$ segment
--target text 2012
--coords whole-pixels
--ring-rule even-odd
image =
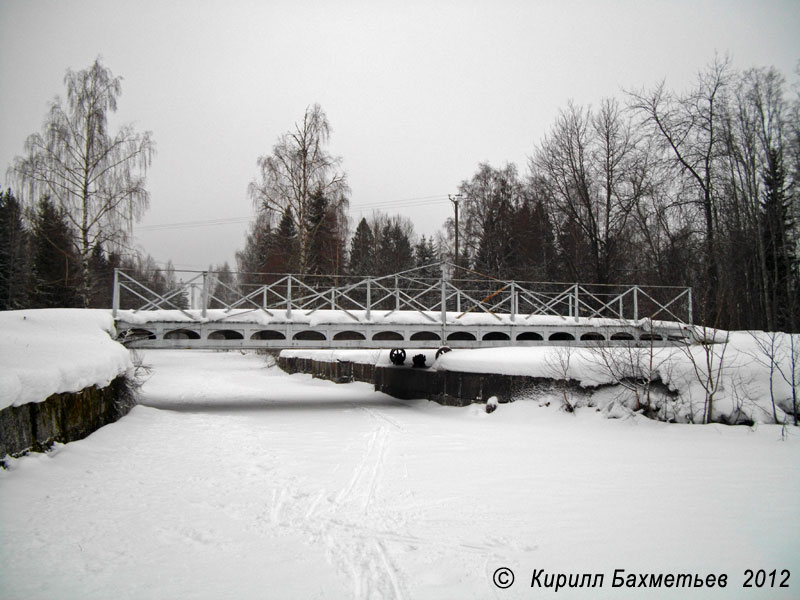
[[[781,570],[779,574],[776,569],[768,572],[763,569],[755,571],[748,569],[744,571],[745,580],[743,584],[744,588],[754,587],[759,588],[772,588],[776,587],[785,588],[789,588],[789,583],[790,573],[788,569]]]

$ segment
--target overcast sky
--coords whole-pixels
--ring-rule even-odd
[[[147,177],[152,207],[134,230],[137,244],[161,262],[171,258],[178,268],[203,268],[232,258],[243,242],[253,208],[245,190],[256,175],[256,158],[269,152],[279,136],[293,127],[309,104],[320,103],[332,125],[331,151],[341,157],[350,182],[353,226],[376,207],[410,216],[420,234],[433,234],[452,211],[447,196],[485,160],[497,167],[512,161],[524,173],[528,156],[570,98],[579,104],[596,104],[605,96],[620,96],[623,89],[649,87],[665,78],[669,87],[683,90],[716,53],[729,53],[736,67],[775,66],[793,83],[800,54],[800,3],[796,1],[536,1],[301,1],[78,1],[0,0],[0,165],[4,173],[30,133],[40,130],[51,99],[64,93],[63,73],[88,67],[97,56],[124,82],[116,120],[153,132],[158,151]],[[229,223],[190,225],[215,220]]]

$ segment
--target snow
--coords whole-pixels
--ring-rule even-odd
[[[707,389],[714,389],[713,410],[714,420],[730,423],[758,423],[793,422],[790,336],[786,334],[767,334],[763,332],[722,332],[716,330],[696,333],[698,339],[716,339],[718,343],[707,345],[646,346],[631,350],[626,347],[588,346],[529,346],[474,349],[457,349],[435,358],[436,351],[407,349],[406,365],[410,366],[412,355],[425,353],[427,365],[434,369],[474,373],[492,373],[577,381],[587,392],[576,402],[596,406],[608,416],[616,418],[629,415],[636,407],[636,399],[631,391],[617,384],[622,376],[641,379],[645,371],[669,388],[671,394],[662,389],[654,389],[650,399],[657,408],[656,418],[681,422],[702,422]],[[294,356],[325,361],[346,360],[387,366],[391,364],[388,350],[282,350],[281,356]],[[797,358],[794,362],[796,379],[800,385],[800,336],[794,335]],[[770,375],[770,354],[775,361]],[[711,369],[706,360],[711,357]],[[601,385],[609,389],[597,390]],[[770,396],[770,378],[773,390]]]
[[[610,417],[619,415],[618,406],[612,409],[608,404],[620,402],[629,408],[635,405],[632,397],[616,384],[621,376],[641,378],[644,371],[650,371],[653,379],[658,379],[676,393],[677,397],[657,393],[652,400],[660,407],[661,415],[682,422],[700,422],[706,398],[706,389],[714,389],[713,411],[716,419],[731,423],[748,421],[757,423],[792,422],[792,395],[791,370],[800,371],[800,360],[791,361],[789,334],[774,334],[776,342],[774,357],[776,367],[770,376],[770,356],[766,350],[769,336],[763,332],[726,332],[727,342],[707,345],[644,347],[631,352],[627,348],[550,346],[456,350],[441,356],[434,365],[439,370],[573,379],[585,388],[613,386],[612,393],[596,394],[593,401],[598,407],[609,410]],[[775,401],[774,414],[770,392],[771,378]],[[800,350],[800,336],[795,336],[795,345]],[[712,333],[718,339],[725,339],[717,332]]]
[[[0,409],[32,402],[42,401],[54,393],[75,392],[94,385],[103,387],[132,367],[129,351],[112,339],[114,328],[113,320],[108,310],[57,309],[0,311],[0,366]]]
[[[142,389],[142,404],[121,420],[51,452],[7,461],[11,469],[0,472],[0,595],[5,598],[390,598],[797,598],[800,525],[795,510],[800,493],[800,436],[796,427],[665,424],[629,414],[611,421],[589,407],[569,414],[558,408],[558,397],[525,398],[486,414],[484,406],[444,407],[428,401],[400,401],[373,391],[369,384],[335,384],[302,375],[286,376],[262,356],[232,352],[147,350],[142,355],[153,371]],[[610,587],[614,570],[644,573],[727,573],[727,589],[642,590]],[[551,590],[529,588],[534,568],[551,573],[604,573],[603,588]],[[791,569],[790,589],[742,589],[745,569]],[[507,591],[494,588],[491,577],[498,567],[512,568],[518,581]]]

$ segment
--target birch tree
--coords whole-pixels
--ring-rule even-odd
[[[257,178],[250,183],[248,190],[251,198],[257,208],[274,216],[290,214],[297,230],[297,268],[304,273],[310,269],[312,239],[315,232],[309,227],[313,195],[318,194],[330,200],[332,210],[343,214],[347,207],[346,195],[349,191],[345,174],[341,169],[341,158],[333,156],[327,149],[331,130],[326,115],[318,103],[307,108],[301,122],[296,124],[293,130],[282,135],[272,149],[272,154],[259,157],[257,161],[259,172]]]
[[[76,249],[81,269],[81,298],[84,306],[89,306],[91,287],[90,261],[93,249],[99,245],[109,248],[120,247],[130,236],[132,223],[140,218],[149,205],[149,195],[145,187],[145,174],[154,153],[155,146],[150,132],[137,133],[131,125],[124,125],[115,133],[109,132],[108,115],[117,111],[117,101],[121,93],[121,78],[116,76],[97,59],[89,68],[78,71],[68,70],[65,76],[66,100],[56,97],[52,103],[41,132],[30,135],[25,144],[25,154],[16,158],[11,169],[12,176],[19,182],[18,188],[27,204],[33,206],[41,197],[48,197],[63,213],[77,235]]]

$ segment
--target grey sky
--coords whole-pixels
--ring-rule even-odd
[[[333,128],[331,151],[342,157],[352,191],[350,213],[355,223],[378,203],[388,212],[399,212],[413,219],[418,233],[433,234],[452,211],[446,197],[485,160],[496,166],[513,161],[524,173],[528,156],[570,98],[580,104],[594,104],[625,89],[649,87],[665,77],[670,88],[684,89],[717,52],[730,54],[736,67],[775,66],[793,83],[800,54],[800,1],[784,1],[577,2],[511,1],[365,1],[157,2],[0,0],[0,167],[5,171],[30,133],[40,130],[50,99],[63,92],[63,73],[88,67],[97,55],[124,81],[116,122],[134,122],[139,130],[152,130],[158,150],[148,180],[152,208],[135,230],[137,243],[161,261],[171,258],[179,268],[203,268],[232,258],[242,244],[252,208],[245,189],[256,174],[256,157],[269,153],[278,136],[292,127],[310,103],[320,102]],[[243,220],[222,225],[156,229],[157,225],[238,218]]]

